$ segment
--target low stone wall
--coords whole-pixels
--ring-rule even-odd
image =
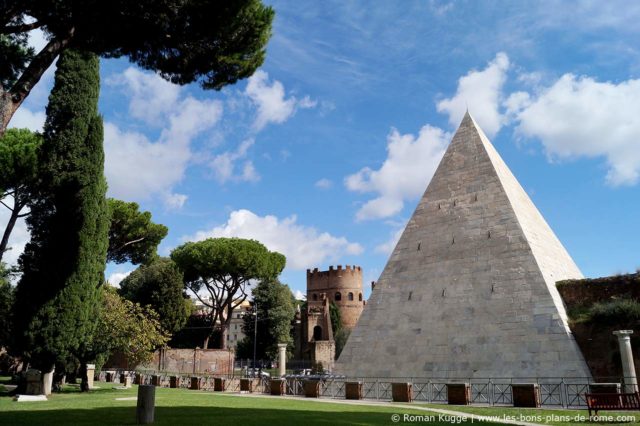
[[[210,349],[177,349],[167,348],[158,350],[154,354],[153,360],[148,364],[143,366],[143,368],[159,371],[163,371],[187,374],[194,374],[201,373],[206,374],[227,375],[232,373],[235,356],[234,350]]]

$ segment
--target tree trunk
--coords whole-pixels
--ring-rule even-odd
[[[8,126],[8,124],[18,107],[13,101],[11,93],[4,90],[0,88],[0,137],[3,136]]]
[[[14,206],[12,212],[11,210],[11,215],[7,224],[1,241],[0,242],[0,261],[2,261],[3,256],[7,248],[10,236],[19,216],[20,211],[23,207],[16,201],[14,201]]]
[[[207,334],[204,340],[203,345],[203,349],[208,349],[209,340],[211,335],[211,333],[210,333],[208,334]]]
[[[228,329],[225,323],[221,327],[221,340],[220,349],[227,349],[228,344],[227,341]]]
[[[89,383],[87,371],[87,363],[83,361],[82,360],[79,372],[81,379],[81,387],[80,385],[81,392],[88,392],[89,390]]]

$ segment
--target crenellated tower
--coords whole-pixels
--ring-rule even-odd
[[[356,325],[366,303],[363,296],[362,275],[362,271],[360,266],[355,266],[347,265],[343,268],[341,264],[336,267],[330,266],[328,271],[320,271],[316,268],[312,270],[307,269],[307,299],[309,306],[321,305],[324,296],[339,308],[343,327],[351,329]]]

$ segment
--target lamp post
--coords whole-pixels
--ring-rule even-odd
[[[257,331],[258,309],[257,302],[255,302],[254,306],[254,310],[253,314],[255,318],[254,321],[254,338],[253,359],[253,371],[255,375],[256,363],[257,341]]]

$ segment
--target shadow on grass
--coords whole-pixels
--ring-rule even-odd
[[[242,408],[182,406],[178,407],[156,407],[154,425],[263,425],[297,424],[306,426],[311,425],[381,425],[394,424],[391,420],[391,413],[369,412],[365,411],[351,412],[306,411],[294,410]],[[135,425],[135,407],[116,407],[110,408],[102,407],[90,409],[72,409],[21,411],[0,413],[0,424],[16,426],[27,425]],[[430,424],[451,425],[447,422],[435,422]]]

